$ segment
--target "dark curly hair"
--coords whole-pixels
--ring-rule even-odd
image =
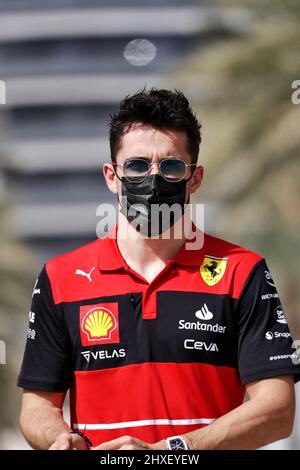
[[[112,161],[115,162],[118,149],[119,149],[122,136],[127,133],[133,124],[150,125],[156,129],[186,132],[188,140],[188,151],[192,158],[192,163],[196,163],[198,158],[199,148],[201,141],[201,125],[190,107],[189,102],[182,92],[176,90],[172,91],[163,89],[151,88],[148,92],[145,88],[132,96],[128,95],[121,101],[119,110],[110,116],[109,126],[110,128],[110,148]]]

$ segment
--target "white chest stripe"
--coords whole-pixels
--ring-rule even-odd
[[[155,419],[132,421],[127,422],[111,423],[88,424],[74,423],[73,426],[74,429],[83,430],[103,430],[124,428],[139,427],[145,426],[162,425],[185,425],[206,424],[210,424],[216,419],[201,418],[196,419]]]

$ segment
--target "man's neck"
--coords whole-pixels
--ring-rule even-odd
[[[117,243],[121,254],[129,266],[135,271],[141,275],[150,282],[178,252],[185,242],[185,237],[183,232],[180,237],[174,237],[175,227],[163,235],[167,238],[149,238],[145,237],[136,231],[128,222],[124,216],[120,213],[117,236]]]

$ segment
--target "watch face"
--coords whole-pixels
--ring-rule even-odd
[[[186,450],[186,446],[184,441],[180,438],[175,438],[170,440],[170,446],[172,450]]]

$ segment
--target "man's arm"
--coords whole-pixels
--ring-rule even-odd
[[[23,394],[20,418],[20,428],[25,438],[32,448],[36,449],[67,450],[77,449],[86,450],[86,446],[84,441],[79,435],[69,434],[71,430],[67,423],[64,421],[62,409],[66,393],[60,393],[24,390]]]
[[[194,431],[185,435],[191,449],[210,449],[222,450],[233,449],[237,450],[242,449],[256,449],[269,443],[288,437],[292,433],[295,410],[295,396],[293,378],[291,375],[286,375],[258,381],[250,383],[246,387],[250,400],[223,416],[207,427]]]
[[[191,450],[253,450],[272,442],[288,437],[292,433],[295,410],[295,396],[293,378],[292,374],[262,380],[250,383],[246,387],[250,400],[221,417],[211,424],[205,427],[183,435]],[[124,436],[109,442],[104,443],[93,449],[102,450],[128,450],[151,449],[165,450],[165,440],[152,444],[146,443],[130,436]]]

